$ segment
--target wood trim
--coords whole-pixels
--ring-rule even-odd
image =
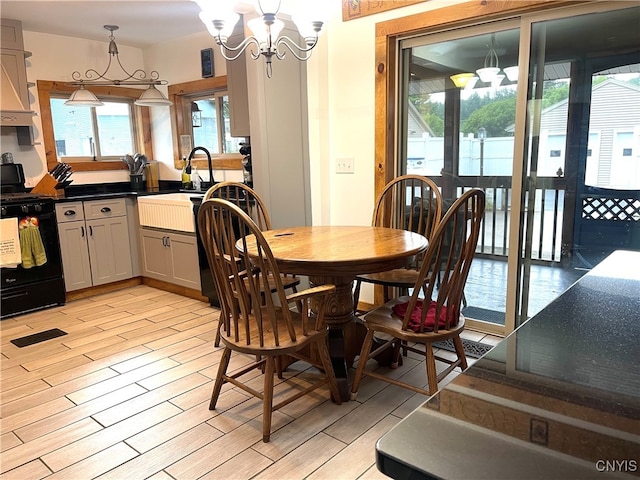
[[[347,21],[366,16],[419,3],[425,2],[429,0],[387,0],[383,2],[378,0],[343,0],[342,13],[342,17],[343,21]]]
[[[168,86],[168,97],[173,103],[171,110],[172,128],[175,133],[172,140],[173,144],[174,166],[177,170],[182,168],[179,140],[181,135],[191,135],[191,127],[187,123],[183,113],[185,110],[187,101],[186,96],[197,94],[204,94],[227,89],[227,76],[222,76],[212,77]],[[213,168],[216,170],[242,170],[242,156],[238,154],[228,154],[212,159]],[[191,163],[201,169],[209,168],[207,162],[202,160],[195,160]]]
[[[154,279],[149,277],[142,277],[141,283],[162,290],[205,302],[209,305],[209,298],[203,296],[199,290],[197,290],[163,281]]]
[[[38,97],[42,126],[42,134],[47,166],[47,170],[51,171],[58,163],[55,145],[55,140],[50,102],[52,93],[72,93],[77,87],[65,82],[37,80]],[[149,107],[135,106],[137,123],[135,129],[139,144],[143,146],[143,152],[148,158],[153,158],[153,150],[151,138]],[[141,89],[110,86],[88,86],[87,89],[100,96],[107,96],[136,99],[141,95]],[[128,168],[124,163],[116,161],[105,162],[72,162],[73,171],[103,171],[124,170]]]
[[[130,279],[114,282],[92,287],[66,292],[65,296],[66,302],[69,302],[102,294],[127,288],[142,284],[142,277],[135,277]]]

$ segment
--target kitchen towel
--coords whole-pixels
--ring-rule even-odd
[[[22,262],[22,260],[18,229],[18,218],[12,218],[0,219],[0,267],[15,268]]]
[[[42,266],[47,262],[47,258],[38,225],[38,221],[37,217],[26,217],[20,220],[19,228],[20,242],[20,246],[22,253],[22,267],[28,269],[34,266]]]

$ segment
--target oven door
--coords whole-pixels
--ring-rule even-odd
[[[10,288],[62,277],[62,268],[55,212],[42,212],[31,214],[26,214],[18,219],[19,223],[27,221],[33,222],[37,218],[39,236],[41,238],[46,260],[41,266],[35,265],[25,269],[21,263],[17,268],[1,268],[2,290]],[[31,248],[39,251],[39,249],[30,242]]]
[[[32,213],[25,213],[24,216],[3,215],[3,219],[10,218],[16,218],[20,221],[32,221],[37,218],[38,226],[37,233],[32,230],[29,234],[29,241],[25,243],[30,252],[34,253],[34,261],[20,264],[15,268],[5,267],[1,269],[1,304],[0,319],[56,305],[63,305],[65,301],[65,292],[55,213],[52,205],[40,205],[40,211]],[[33,238],[38,236],[42,242],[42,246]],[[3,207],[3,212],[10,209],[15,210],[8,207]],[[34,263],[29,268],[25,268],[28,263]],[[24,206],[28,210],[34,206]]]

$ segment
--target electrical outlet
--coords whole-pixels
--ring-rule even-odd
[[[341,174],[354,174],[354,164],[355,162],[353,157],[349,157],[336,158],[336,173]]]

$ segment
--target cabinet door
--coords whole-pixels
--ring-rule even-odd
[[[15,100],[21,103],[18,105],[3,105],[3,109],[12,110],[30,110],[29,94],[27,82],[24,51],[10,50],[3,48],[1,51],[1,61],[3,77],[5,73],[11,85],[2,85],[2,89],[15,89],[17,96]],[[7,97],[14,101],[14,97],[7,95]]]
[[[127,218],[123,216],[114,218],[88,221],[86,223],[89,232],[88,239],[89,251],[91,262],[93,285],[98,285],[127,279],[132,277],[132,266],[129,248],[129,238]]]
[[[87,244],[87,233],[84,221],[62,223],[58,224],[58,230],[63,267],[65,286],[67,292],[92,286],[90,262]]]
[[[183,286],[199,290],[201,287],[197,245],[195,236],[184,235],[180,234],[172,234],[169,236],[170,258],[173,275],[173,283]]]
[[[168,236],[165,232],[161,232],[142,228],[140,231],[142,250],[142,267],[143,275],[155,279],[167,281],[171,281],[172,276],[171,271],[171,265],[169,257],[169,250],[166,245]]]

